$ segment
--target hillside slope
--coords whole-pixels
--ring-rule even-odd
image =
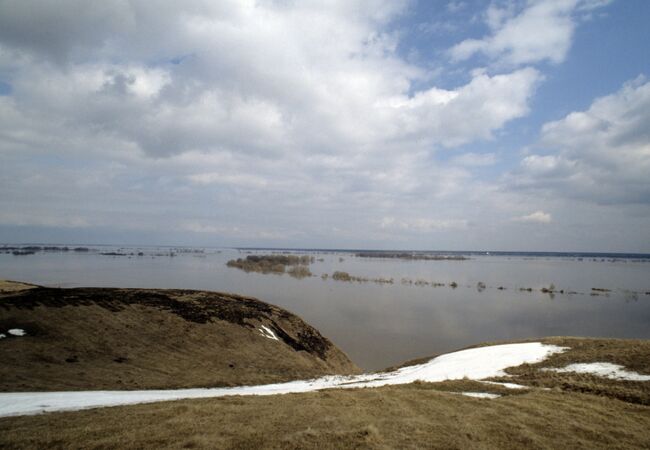
[[[648,381],[613,380],[589,374],[547,372],[548,366],[564,366],[567,362],[621,360],[635,355],[641,365],[648,365],[648,347],[637,349],[638,341],[565,338],[551,338],[573,346],[564,353],[557,353],[539,363],[508,369],[512,376],[505,379],[508,383],[523,382],[528,386],[518,388],[463,379],[431,383],[418,381],[408,384],[373,388],[339,389],[269,396],[237,396],[206,399],[196,399],[26,416],[0,418],[0,448],[273,448],[292,449],[385,448],[506,449],[534,448],[538,449],[561,448],[605,449],[650,448],[650,406],[645,401]],[[501,395],[497,399],[474,398],[459,394],[486,393]]]
[[[94,288],[58,289],[4,283],[0,284],[0,333],[6,336],[0,340],[0,391],[44,391],[100,389],[161,389],[245,385],[277,382],[321,376],[327,374],[349,374],[361,372],[334,344],[298,317],[280,308],[249,297],[213,292],[181,290]],[[12,334],[8,330],[24,330],[24,336]]]

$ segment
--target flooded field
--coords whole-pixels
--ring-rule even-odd
[[[414,358],[449,351],[479,342],[558,335],[634,338],[650,338],[650,259],[605,255],[495,254],[464,254],[464,258],[423,259],[389,258],[351,252],[304,251],[295,254],[311,256],[307,272],[300,271],[301,276],[273,272],[267,273],[247,272],[237,267],[228,267],[226,262],[270,252],[227,249],[190,249],[143,247],[91,247],[86,250],[70,247],[67,251],[30,249],[7,250],[0,254],[0,278],[61,287],[98,286],[205,289],[250,295],[285,308],[299,315],[336,343],[359,365],[367,370],[381,369]],[[335,277],[335,273],[350,275]]]

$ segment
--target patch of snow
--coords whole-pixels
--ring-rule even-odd
[[[526,363],[530,364],[540,362],[552,354],[563,352],[565,348],[539,343],[519,343],[475,348],[442,355],[422,364],[402,368],[392,372],[351,376],[327,376],[316,379],[295,381],[284,383],[226,388],[126,391],[37,392],[0,393],[0,417],[56,411],[73,410],[101,407],[186,399],[242,395],[269,395],[306,392],[334,388],[362,388],[412,383],[417,380],[432,382],[467,378],[477,380],[505,375],[504,369]]]
[[[6,338],[6,335],[4,333],[0,333],[0,339]]]
[[[439,356],[425,363],[401,368],[393,372],[358,376],[361,387],[372,387],[390,384],[404,384],[419,380],[426,382],[434,382],[467,378],[474,380],[505,376],[504,369],[526,363],[530,364],[540,362],[553,354],[562,352],[566,348],[533,342],[529,343],[510,344],[473,348]]]
[[[26,333],[23,329],[17,328],[13,328],[15,329],[10,329],[9,328],[8,333],[14,336],[25,336],[26,334]]]
[[[279,340],[277,336],[275,334],[271,329],[264,325],[263,324],[259,330],[264,337],[275,340]]]
[[[530,389],[530,387],[518,384],[512,383],[499,382],[487,381],[481,381],[481,383],[495,385],[501,386],[510,389]]]
[[[563,368],[546,368],[542,370],[551,371],[562,373],[569,372],[582,373],[591,374],[615,380],[640,381],[650,381],[650,375],[643,375],[636,372],[625,370],[624,366],[610,363],[600,362],[596,362],[592,363],[579,363],[571,364]]]
[[[468,392],[462,392],[459,394],[471,397],[493,399],[501,397],[501,395],[497,394],[488,393]]]

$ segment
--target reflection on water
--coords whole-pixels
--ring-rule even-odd
[[[0,254],[0,277],[52,286],[105,286],[204,289],[238,293],[253,296],[288,309],[302,317],[341,347],[358,364],[366,370],[380,369],[410,359],[449,351],[479,342],[556,335],[650,338],[650,262],[646,260],[620,260],[534,256],[474,256],[464,261],[400,260],[356,257],[352,254],[315,254],[316,260],[310,266],[313,277],[298,279],[285,275],[246,273],[238,269],[226,267],[226,261],[244,256],[236,249],[173,252],[168,249],[128,249],[102,249],[101,253],[130,253],[126,256],[101,255],[99,251],[81,252],[37,252],[31,255]],[[333,280],[331,275],[337,271],[368,279],[394,279],[395,283],[347,282]]]

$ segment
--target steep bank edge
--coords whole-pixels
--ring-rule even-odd
[[[0,370],[0,391],[115,389],[161,389],[244,385],[280,382],[332,374],[352,374],[361,372],[334,344],[297,316],[283,309],[249,297],[223,293],[187,290],[98,288],[79,288],[69,289],[35,287],[21,290],[0,289],[0,330],[23,329],[26,336],[10,336],[0,340],[0,356],[4,362]]]

